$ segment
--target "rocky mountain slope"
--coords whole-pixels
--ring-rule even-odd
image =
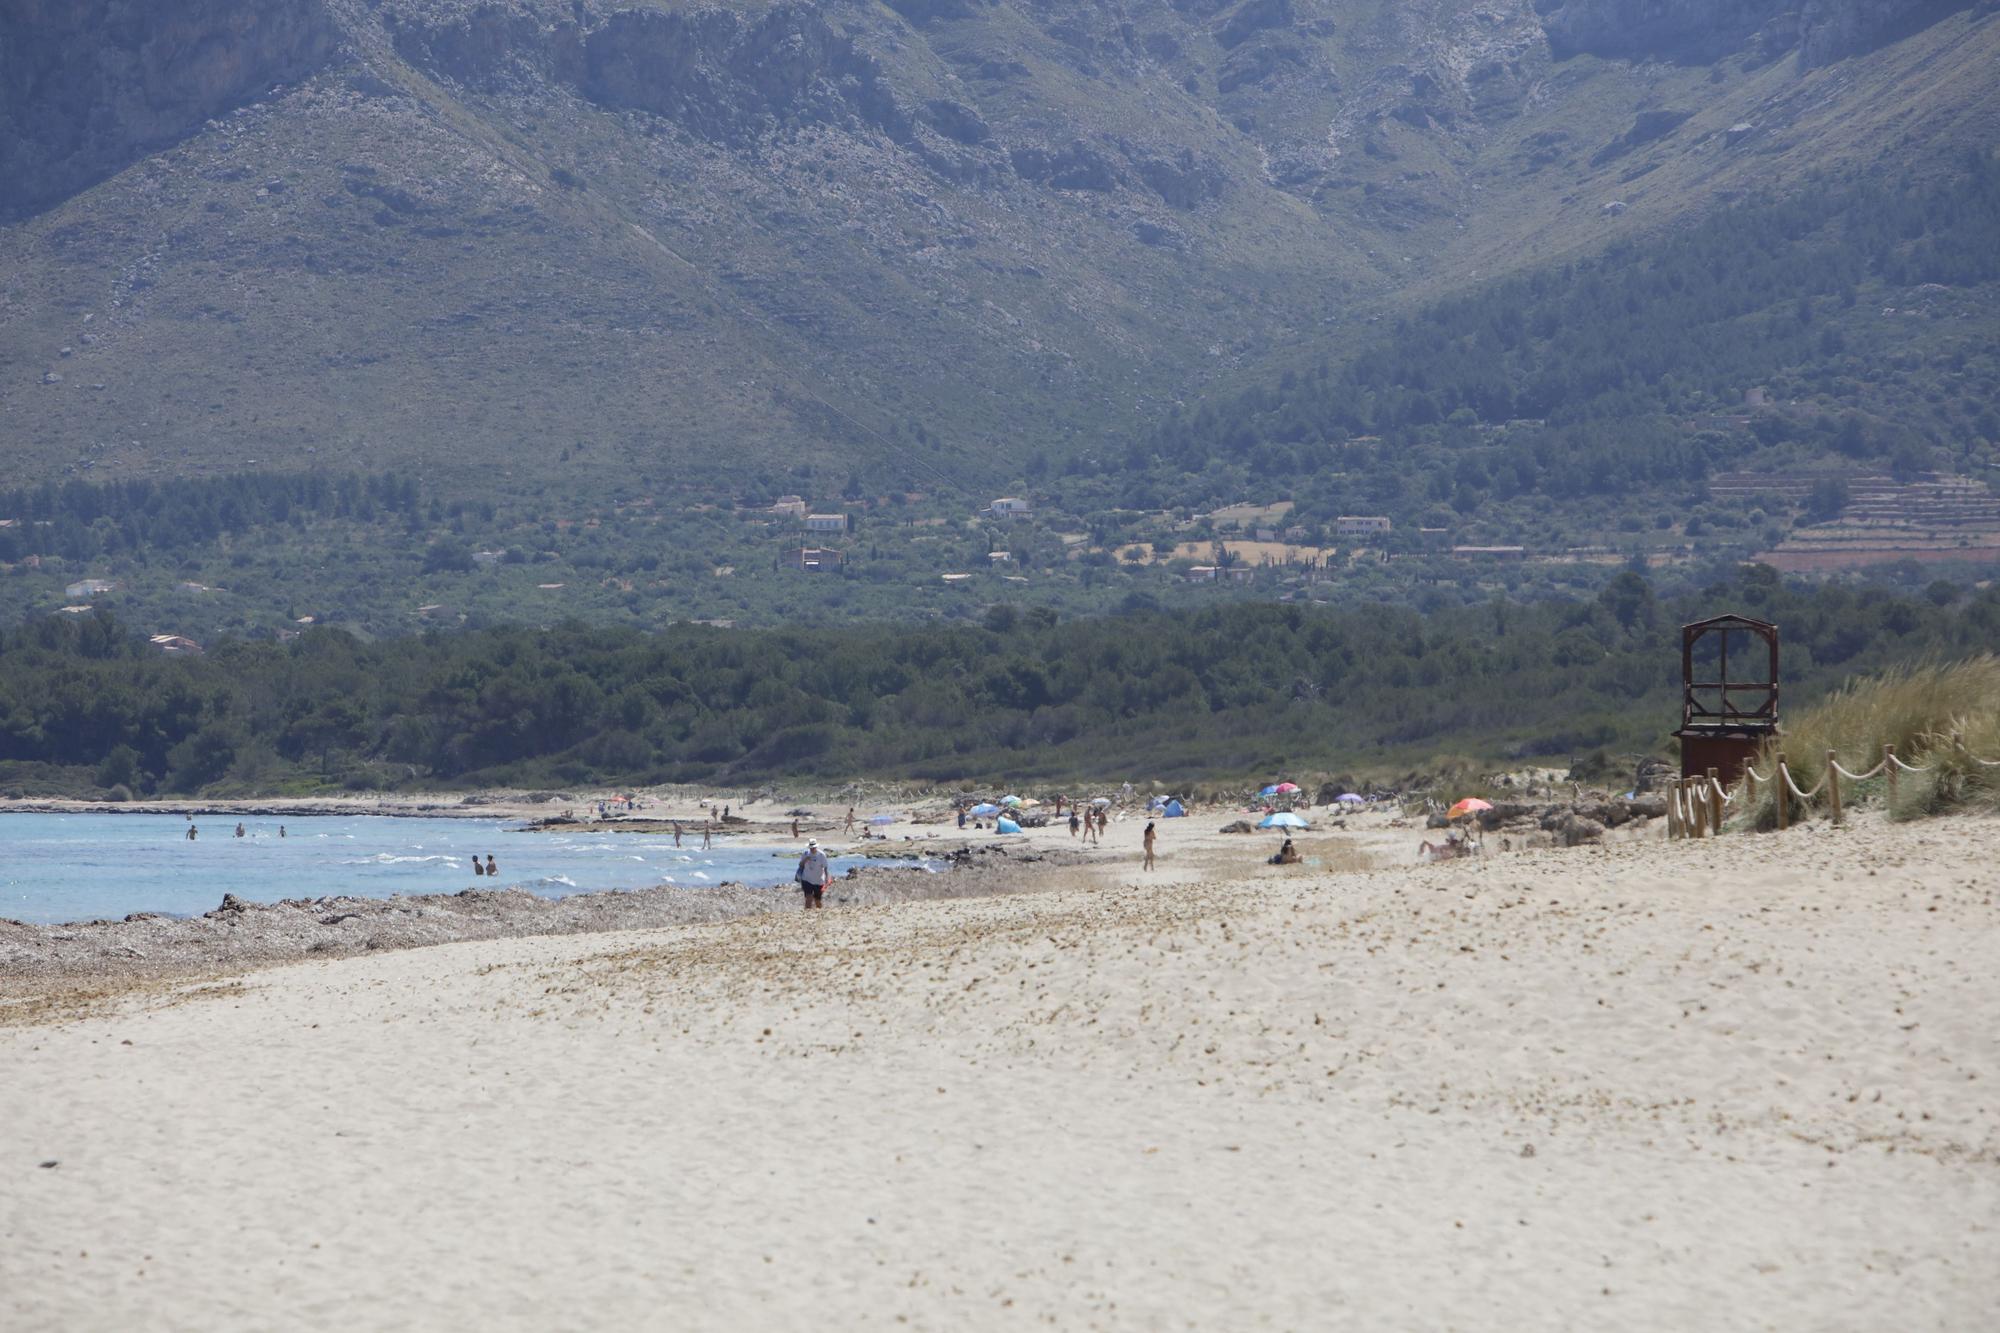
[[[815,481],[934,489],[1008,484],[1031,457],[1086,454],[1212,384],[1349,340],[1372,318],[1502,270],[1585,251],[1802,175],[1937,154],[1993,136],[2000,34],[1990,3],[1547,0],[889,0],[607,3],[603,0],[28,0],[0,16],[0,426],[18,476],[145,474],[320,463],[411,469],[447,488],[725,489],[812,468]]]

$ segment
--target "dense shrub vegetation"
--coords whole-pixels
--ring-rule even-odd
[[[1476,515],[1498,518],[1515,500],[1539,506],[1667,488],[1684,495],[1712,470],[1795,440],[1803,446],[1776,462],[1831,458],[1905,472],[1991,466],[1973,450],[2000,440],[2000,363],[1991,336],[2000,250],[2000,162],[1984,152],[1967,156],[1949,176],[1816,183],[1782,199],[1745,202],[1680,231],[1615,244],[1593,258],[1517,276],[1433,305],[1350,357],[1188,412],[1129,450],[1123,479],[1131,503],[1204,503],[1212,490],[1233,496],[1282,477],[1306,518],[1361,511],[1460,524]],[[1784,406],[1746,424],[1703,419],[1742,410],[1746,390],[1768,386]]]
[[[399,515],[413,522],[424,517],[415,480],[388,474],[334,476],[316,473],[239,473],[221,477],[93,483],[80,480],[0,491],[0,517],[12,521],[0,530],[0,562],[10,563],[31,556],[54,555],[70,561],[87,561],[112,556],[175,555],[216,543],[219,539],[282,525],[301,527],[312,519],[338,519],[369,523]]]
[[[316,630],[291,643],[223,641],[201,658],[162,658],[104,614],[30,621],[0,638],[0,782],[148,792],[357,785],[631,782],[877,774],[935,778],[1141,774],[1159,779],[1397,763],[1438,747],[1560,762],[1593,750],[1659,752],[1678,719],[1677,623],[1727,607],[1782,624],[1788,701],[1797,704],[1836,687],[1849,673],[1929,654],[1962,656],[2000,640],[2000,590],[1968,594],[1943,584],[1924,597],[1789,584],[1754,566],[1699,596],[1664,605],[1639,574],[1622,573],[1592,602],[1522,606],[1504,601],[1431,613],[1255,604],[1062,621],[1045,610],[995,606],[977,626],[741,631],[685,625],[656,635],[570,623],[547,631],[512,628],[363,642],[337,630]]]
[[[1893,798],[1891,813],[1906,818],[1940,813],[1963,807],[2000,808],[2000,679],[2000,658],[1984,654],[1958,661],[1925,663],[1853,682],[1797,716],[1779,740],[1766,744],[1755,762],[1756,770],[1770,775],[1781,752],[1799,788],[1815,795],[1791,801],[1793,816],[1829,810],[1830,798],[1822,789],[1830,754],[1850,773],[1872,773],[1884,763],[1884,746],[1893,746],[1898,757],[1914,771],[1900,769],[1893,787],[1886,774],[1843,783],[1845,804]],[[1762,828],[1776,825],[1775,785],[1761,786],[1747,813]]]

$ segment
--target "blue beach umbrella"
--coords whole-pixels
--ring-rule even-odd
[[[1365,803],[1365,798],[1358,794],[1350,792],[1341,794],[1335,799],[1340,803],[1345,804],[1360,804]]]
[[[872,825],[885,825],[895,823],[895,816],[890,814],[882,813],[871,817],[867,822]]]
[[[1271,797],[1277,795],[1279,790],[1278,786],[1274,784],[1264,788],[1257,794],[1261,797]]]
[[[969,813],[975,816],[984,817],[995,815],[999,813],[999,807],[991,803],[982,803],[971,808]]]
[[[1299,815],[1287,811],[1269,815],[1259,822],[1258,828],[1304,829],[1309,827],[1307,821]]]

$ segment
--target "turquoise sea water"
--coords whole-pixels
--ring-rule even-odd
[[[589,891],[676,885],[696,887],[728,882],[789,887],[797,853],[784,847],[718,844],[703,853],[698,830],[676,850],[669,835],[512,831],[499,820],[374,817],[243,818],[247,837],[235,839],[236,816],[197,816],[198,840],[186,840],[187,819],[174,814],[0,814],[0,917],[41,924],[120,917],[139,911],[193,916],[217,908],[224,893],[259,902],[341,895],[375,897],[517,886],[548,898]],[[490,853],[497,859],[497,879],[472,876],[469,858]],[[835,859],[836,874],[860,860]]]

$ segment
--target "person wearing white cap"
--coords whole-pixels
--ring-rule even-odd
[[[825,855],[816,840],[808,840],[807,849],[796,870],[795,877],[802,890],[804,910],[822,908],[824,888],[830,878],[830,869]]]

